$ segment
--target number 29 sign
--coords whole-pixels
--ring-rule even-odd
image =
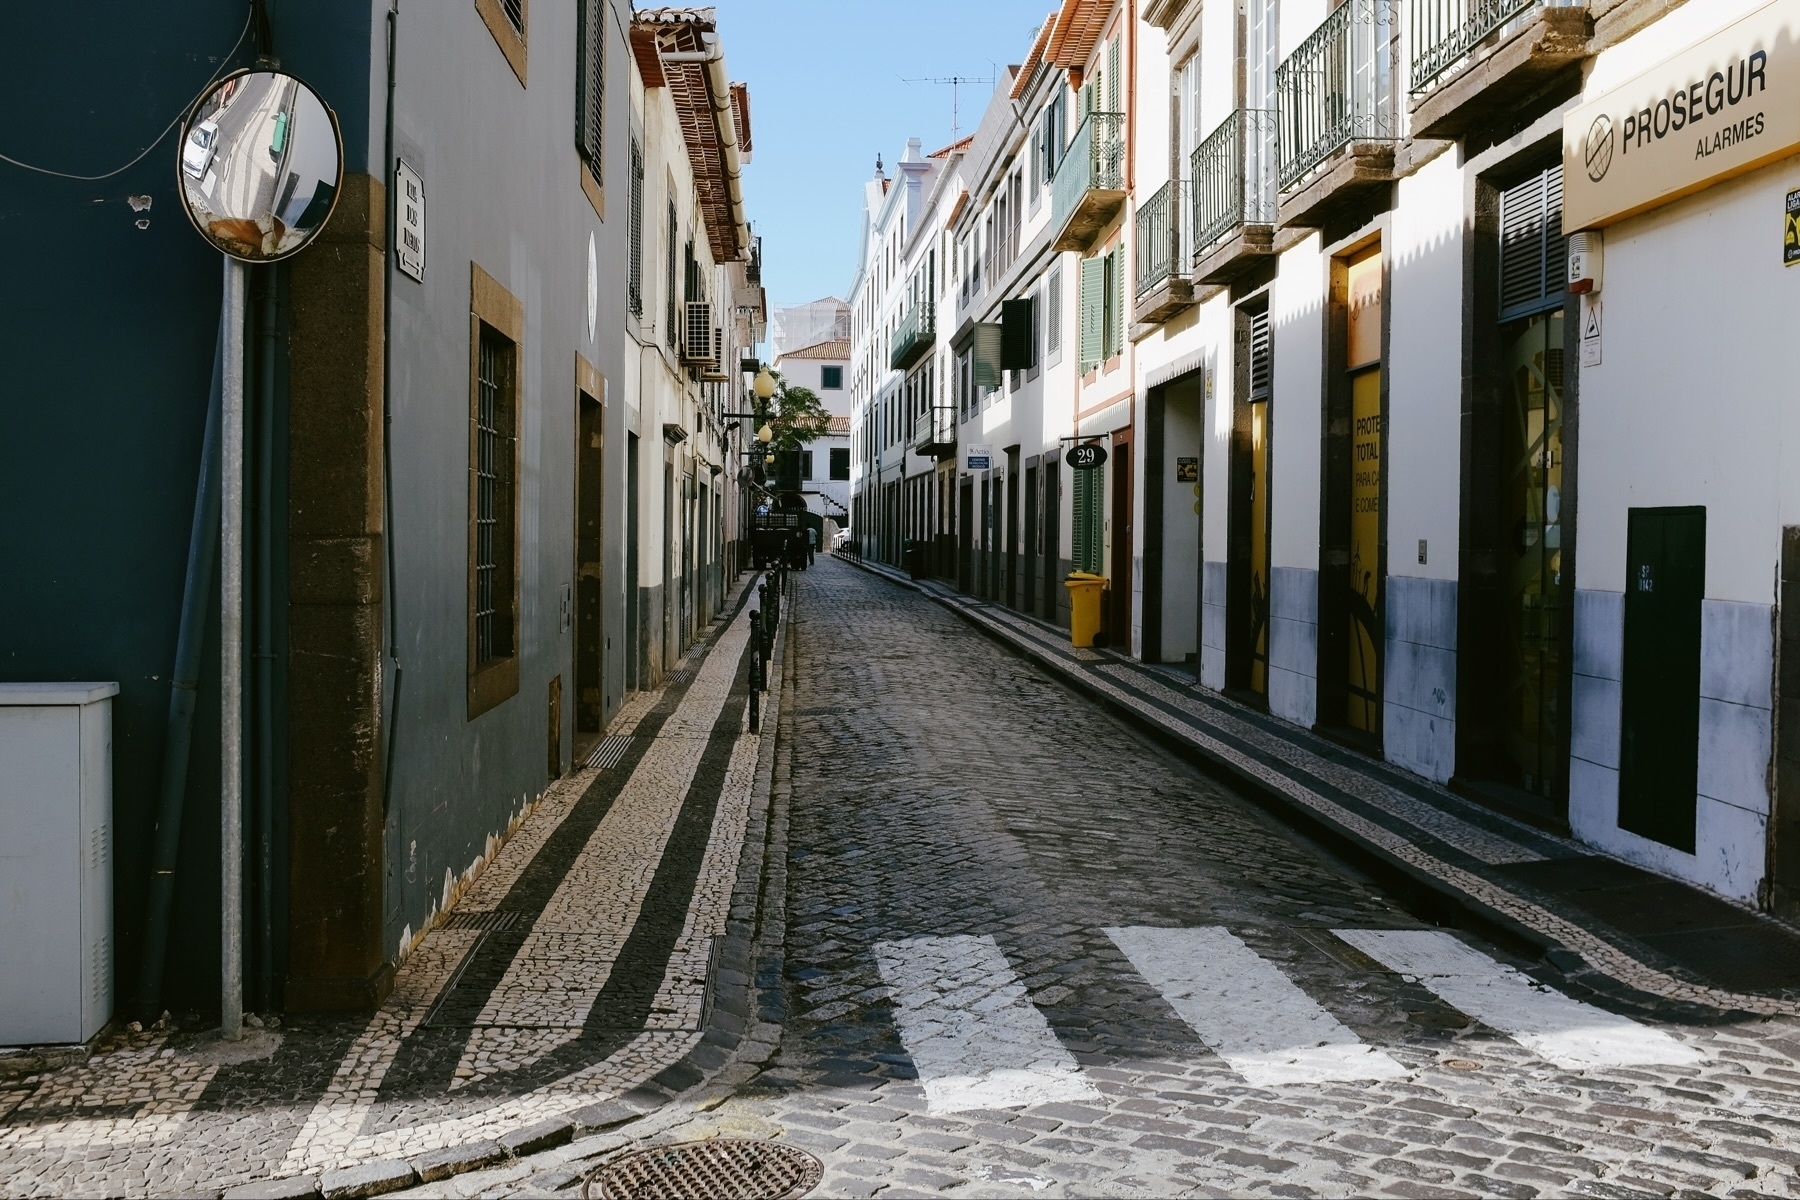
[[[1079,470],[1092,469],[1102,466],[1107,460],[1107,452],[1104,446],[1099,444],[1077,444],[1069,448],[1065,455],[1065,460],[1071,468]]]

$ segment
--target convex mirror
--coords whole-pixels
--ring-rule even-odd
[[[177,172],[185,209],[198,231],[223,253],[246,262],[273,262],[298,252],[322,229],[335,206],[343,167],[341,140],[335,116],[310,86],[293,76],[270,70],[247,70],[228,76],[198,102],[183,126]]]

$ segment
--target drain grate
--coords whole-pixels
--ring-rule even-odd
[[[522,914],[517,911],[487,911],[483,912],[452,912],[443,919],[442,929],[469,929],[493,932],[510,930],[515,927]]]
[[[632,740],[631,735],[610,735],[605,737],[597,744],[587,760],[587,766],[603,769],[609,769],[618,765],[629,747]]]
[[[714,1139],[642,1150],[596,1168],[583,1181],[582,1200],[708,1200],[713,1197],[737,1197],[746,1200],[796,1200],[809,1194],[823,1176],[820,1160],[796,1147],[766,1141],[742,1139]]]
[[[693,678],[694,670],[692,666],[681,666],[670,670],[665,675],[664,680],[665,684],[673,684],[687,682]]]

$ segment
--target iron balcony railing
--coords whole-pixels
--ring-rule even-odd
[[[934,304],[930,299],[915,302],[909,307],[893,335],[890,354],[890,367],[897,369],[909,366],[921,353],[935,342]]]
[[[1188,273],[1187,257],[1183,253],[1184,214],[1182,208],[1183,180],[1170,180],[1139,208],[1136,217],[1136,295],[1143,296],[1169,279],[1185,279]]]
[[[956,442],[957,410],[955,405],[934,405],[926,412],[918,414],[908,447],[915,452],[928,453],[934,448],[953,447]]]
[[[1192,247],[1196,259],[1233,231],[1246,225],[1273,224],[1276,218],[1275,182],[1276,136],[1276,115],[1273,111],[1240,109],[1233,113],[1192,153]]]
[[[1125,158],[1124,113],[1092,112],[1082,121],[1054,175],[1052,190],[1052,224],[1060,230],[1090,190],[1124,191]]]
[[[1279,185],[1284,192],[1303,182],[1320,163],[1339,149],[1354,142],[1397,140],[1399,128],[1394,95],[1394,0],[1345,0],[1277,69],[1280,168]]]
[[[1532,8],[1566,6],[1585,7],[1586,0],[1412,0],[1409,30],[1412,65],[1410,88],[1414,93],[1424,91],[1435,80],[1472,53],[1483,40],[1520,14]]]

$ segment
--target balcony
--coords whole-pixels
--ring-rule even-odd
[[[1170,180],[1139,208],[1136,215],[1135,268],[1136,289],[1135,320],[1143,326],[1159,323],[1192,304],[1194,299],[1184,239],[1183,180]]]
[[[1276,193],[1274,184],[1276,156],[1276,114],[1269,110],[1237,110],[1194,151],[1191,163],[1192,176],[1193,278],[1198,284],[1215,286],[1229,284],[1275,252]]]
[[[1279,223],[1284,226],[1317,226],[1340,209],[1391,187],[1399,128],[1394,79],[1394,0],[1346,0],[1277,68],[1279,130]]]
[[[934,303],[928,299],[911,304],[893,335],[890,354],[890,368],[906,370],[930,352],[935,344],[935,326]]]
[[[1412,0],[1410,30],[1413,48],[1410,112],[1414,137],[1454,139],[1486,119],[1507,112],[1554,77],[1588,56],[1593,23],[1584,0]]]
[[[1056,232],[1052,247],[1056,250],[1085,250],[1122,207],[1126,195],[1124,117],[1122,113],[1092,112],[1082,121],[1055,173],[1052,186],[1052,227]]]
[[[954,405],[937,405],[922,414],[915,425],[908,447],[914,453],[940,460],[954,457],[956,452],[956,435],[957,413]]]

